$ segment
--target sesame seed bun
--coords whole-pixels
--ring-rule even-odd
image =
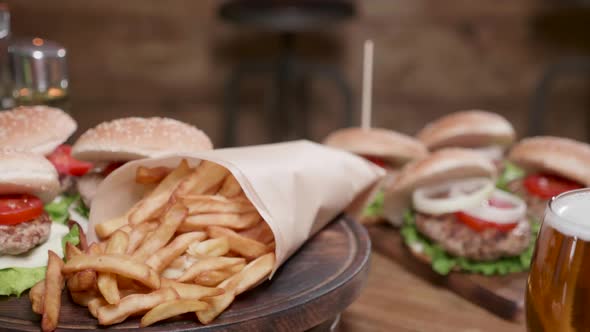
[[[401,225],[401,218],[402,214],[410,205],[410,200],[412,192],[419,187],[433,185],[443,181],[474,177],[489,177],[494,179],[496,175],[496,167],[490,159],[478,153],[468,149],[454,148],[450,148],[437,151],[425,158],[410,163],[405,166],[397,179],[388,190],[385,190],[384,215],[386,219],[396,226]]]
[[[0,112],[0,148],[7,148],[32,152],[37,154],[46,155],[52,152],[57,147],[64,142],[74,133],[77,128],[76,122],[67,114],[60,109],[44,106],[34,106],[30,107],[21,107],[7,111]]]
[[[60,186],[57,172],[53,166],[47,159],[40,155],[29,152],[16,151],[5,149],[0,149],[0,194],[10,194],[27,193],[35,195],[45,202],[51,201],[59,192]]]
[[[72,154],[76,159],[91,161],[125,161],[176,153],[188,153],[213,149],[212,143],[205,133],[193,126],[173,119],[156,117],[150,118],[129,117],[102,123],[84,133],[73,146]]]
[[[391,130],[375,128],[368,129],[356,128],[346,128],[334,132],[325,138],[323,144],[336,148],[344,150],[361,155],[378,157],[394,165],[402,165],[409,161],[425,157],[428,153],[426,147],[419,141],[411,137]]]
[[[514,162],[530,171],[539,171],[551,173],[576,181],[586,186],[590,186],[590,145],[567,138],[541,136],[524,139],[514,146],[510,152],[508,158]]]
[[[498,114],[484,111],[474,110],[451,113],[442,117],[426,126],[417,134],[417,138],[425,144],[430,150],[434,150],[447,147],[480,147],[484,146],[497,145],[505,147],[513,143],[515,139],[515,132],[513,126],[503,117]]]

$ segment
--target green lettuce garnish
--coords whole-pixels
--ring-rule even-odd
[[[525,177],[525,171],[521,168],[513,163],[509,161],[504,161],[503,165],[504,167],[502,172],[498,178],[496,185],[497,188],[507,191],[509,191],[508,184],[513,181]]]
[[[46,267],[36,267],[34,268],[12,268],[0,269],[0,295],[15,295],[19,296],[26,290],[45,278]],[[61,199],[45,205],[45,210],[54,223],[65,224],[69,218],[69,214],[68,210],[71,204],[79,200],[79,195],[72,195],[68,196],[64,195]],[[62,239],[62,244],[65,253],[65,246],[68,241],[76,246],[79,242],[80,228],[75,224],[66,235]]]
[[[362,213],[363,216],[368,217],[377,217],[382,215],[383,213],[384,197],[384,192],[383,190],[379,190],[375,195],[372,202],[368,205],[365,208]]]
[[[23,292],[36,284],[36,283],[45,278],[46,267],[37,267],[35,268],[9,268],[0,270],[0,295],[15,295],[20,296]]]
[[[45,206],[45,210],[53,221],[61,224],[65,224],[68,220],[69,216],[69,207],[76,201],[80,199],[78,195],[63,195],[59,198],[50,203]]]
[[[65,252],[66,243],[70,243],[73,245],[78,245],[80,241],[80,231],[79,227],[76,223],[70,230],[62,239],[62,246],[64,254]]]
[[[74,209],[75,209],[76,212],[82,216],[87,219],[89,219],[89,216],[90,210],[84,203],[80,198],[77,202],[77,204]]]
[[[540,224],[537,220],[532,220],[531,227],[531,242],[525,251],[518,256],[501,258],[494,261],[481,262],[475,261],[461,257],[457,257],[447,254],[442,247],[433,243],[428,239],[419,233],[415,225],[415,216],[412,211],[408,210],[404,213],[404,223],[401,229],[401,234],[406,244],[410,247],[420,247],[425,255],[430,258],[433,270],[442,275],[446,275],[457,267],[462,271],[487,275],[503,274],[525,271],[529,268],[535,245],[535,241],[540,228]]]

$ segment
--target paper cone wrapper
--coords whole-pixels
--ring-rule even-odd
[[[377,182],[383,175],[383,171],[378,167],[357,156],[307,141],[296,141],[284,143],[207,151],[186,155],[176,155],[135,161],[127,163],[109,175],[100,186],[91,206],[90,221],[88,236],[90,241],[96,241],[94,226],[102,222],[122,215],[145,194],[145,186],[135,183],[135,174],[138,166],[154,167],[159,166],[176,167],[182,159],[186,159],[193,168],[203,160],[208,160],[226,167],[235,177],[252,203],[273,232],[276,244],[276,261],[275,270],[286,260],[308,239],[346,209],[353,214],[358,213],[376,187]]]

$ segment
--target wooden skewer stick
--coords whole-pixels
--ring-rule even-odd
[[[374,49],[374,45],[372,40],[366,40],[364,44],[363,69],[362,94],[362,106],[361,129],[367,130],[371,128],[372,96],[372,85]]]

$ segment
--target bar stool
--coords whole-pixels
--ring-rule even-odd
[[[254,27],[258,29],[276,32],[280,40],[280,53],[274,61],[243,60],[233,69],[224,86],[225,146],[233,146],[236,142],[236,131],[239,118],[238,104],[239,92],[244,80],[249,76],[264,73],[273,74],[272,115],[266,120],[271,130],[271,137],[274,142],[285,138],[284,134],[294,130],[298,137],[308,137],[309,96],[305,84],[314,78],[326,80],[335,86],[344,101],[344,112],[342,118],[342,126],[352,126],[353,108],[351,88],[341,72],[333,65],[322,64],[302,59],[295,54],[295,47],[297,34],[304,31],[318,31],[328,26],[356,16],[356,8],[352,2],[341,0],[288,1],[266,0],[231,0],[223,3],[219,8],[219,15],[221,19],[234,24]],[[297,102],[297,115],[287,111],[287,99],[290,86],[294,86],[293,92]]]

